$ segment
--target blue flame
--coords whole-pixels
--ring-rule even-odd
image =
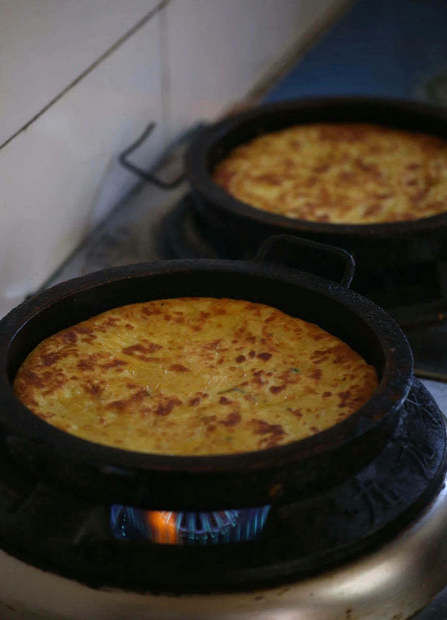
[[[206,512],[166,512],[167,517],[175,519],[175,527],[177,534],[177,544],[194,545],[221,544],[253,540],[263,529],[271,507],[267,505],[262,507],[243,509]],[[110,515],[110,524],[113,536],[118,539],[135,540],[147,540],[152,541],[154,537],[147,519],[148,511],[128,506],[118,505],[112,505]]]

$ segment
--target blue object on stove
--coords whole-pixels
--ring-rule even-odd
[[[264,99],[265,103],[305,96],[349,95],[386,96],[425,101],[447,105],[447,2],[443,0],[358,0],[341,17],[270,91]]]

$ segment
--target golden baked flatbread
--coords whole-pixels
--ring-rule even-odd
[[[319,123],[294,126],[277,132],[265,134],[237,147],[217,165],[213,173],[213,180],[235,198],[254,207],[291,218],[330,223],[361,224],[415,220],[447,212],[447,141],[427,134],[399,130],[377,125],[354,123]]]
[[[36,414],[60,429],[93,442],[140,452],[183,455],[205,455],[252,451],[283,444],[315,434],[348,417],[370,398],[377,385],[376,371],[346,344],[317,326],[286,314],[270,306],[240,300],[209,298],[175,298],[118,307],[50,336],[33,350],[19,369],[14,384],[17,396]]]

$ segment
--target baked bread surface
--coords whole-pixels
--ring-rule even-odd
[[[96,443],[147,453],[186,455],[205,455],[252,451],[283,444],[312,435],[345,419],[369,399],[377,386],[376,371],[345,343],[315,325],[290,316],[270,306],[241,300],[210,298],[175,298],[117,307],[57,333],[42,341],[27,357],[16,375],[14,389],[19,399],[36,414],[59,429]]]
[[[277,132],[267,133],[237,147],[218,163],[212,174],[213,180],[235,198],[254,207],[290,218],[338,224],[363,224],[414,220],[431,216],[447,211],[447,141],[431,135],[395,129],[378,125],[358,123],[318,123],[293,126]]]

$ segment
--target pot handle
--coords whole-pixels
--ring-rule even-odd
[[[119,155],[118,159],[121,165],[142,179],[161,189],[173,189],[179,186],[183,181],[185,177],[184,173],[180,174],[177,178],[171,181],[164,181],[159,178],[150,172],[145,171],[137,166],[129,160],[128,156],[141,146],[144,142],[151,134],[156,126],[156,122],[151,122],[144,131],[139,138],[128,147]]]
[[[347,251],[342,248],[291,235],[272,235],[262,243],[254,260],[260,263],[274,263],[308,272],[337,282],[348,289],[355,274],[355,261],[353,256]]]

